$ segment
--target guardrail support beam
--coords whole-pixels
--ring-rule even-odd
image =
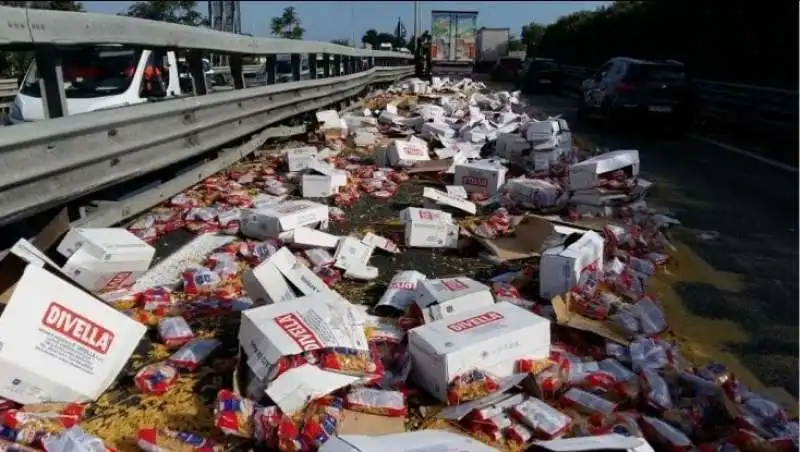
[[[334,55],[333,58],[333,69],[331,72],[333,76],[337,76],[341,75],[342,71],[342,56],[340,55]]]
[[[349,58],[350,62],[350,74],[358,72],[358,70],[359,58],[355,57],[351,57]]]
[[[192,80],[194,96],[200,96],[208,94],[208,86],[203,66],[201,51],[195,50],[191,50],[187,52],[187,62]]]
[[[293,81],[300,81],[301,77],[301,54],[291,54],[290,59],[291,62],[292,78]]]
[[[56,47],[51,45],[37,47],[35,54],[37,69],[40,77],[39,81],[39,85],[44,111],[45,119],[52,119],[68,115],[62,69],[61,57],[60,53]]]
[[[242,56],[239,54],[234,54],[229,57],[230,65],[230,72],[233,82],[234,89],[243,89],[245,85],[244,80],[244,76],[242,68]]]
[[[324,78],[329,78],[331,75],[331,55],[327,53],[323,53],[323,74]]]
[[[277,56],[273,54],[271,55],[267,55],[266,58],[265,68],[266,72],[266,85],[274,85],[276,82],[276,68]]]
[[[318,69],[317,60],[317,54],[313,53],[309,53],[308,55],[309,67],[309,71],[310,79],[317,79],[317,73]]]

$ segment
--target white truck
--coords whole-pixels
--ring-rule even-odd
[[[477,57],[476,65],[481,69],[490,69],[503,57],[508,55],[509,50],[510,30],[507,28],[480,28],[477,34]]]
[[[65,93],[67,114],[72,115],[93,111],[128,106],[147,102],[150,98],[169,98],[181,95],[180,78],[177,59],[173,51],[164,52],[162,61],[156,61],[158,55],[151,50],[113,44],[88,47],[80,47],[62,52],[62,71]],[[40,88],[40,78],[34,61],[29,68],[9,109],[8,120],[13,124],[44,120],[45,115]],[[161,80],[164,89],[148,93],[144,78],[145,67],[149,64],[162,69]]]

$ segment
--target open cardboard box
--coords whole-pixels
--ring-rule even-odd
[[[362,435],[377,436],[405,432],[405,417],[390,417],[358,412],[345,409],[341,420],[338,427],[338,435]],[[239,355],[237,359],[237,364],[233,373],[233,392],[242,397],[246,397],[243,389],[247,387],[247,360],[243,350],[240,349]]]
[[[0,261],[0,303],[3,309],[0,319],[0,396],[22,404],[53,402],[85,402],[95,400],[113,383],[146,332],[146,327],[117,311],[73,282],[42,250],[51,247],[69,227],[66,211],[63,211],[30,242],[21,238]]]

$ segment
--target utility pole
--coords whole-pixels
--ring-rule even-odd
[[[351,46],[355,47],[359,47],[356,45],[355,36],[355,6],[351,6]]]
[[[419,15],[418,6],[418,1],[416,0],[412,3],[414,4],[413,19],[414,23],[413,28],[413,33],[414,39],[418,38],[418,19]]]

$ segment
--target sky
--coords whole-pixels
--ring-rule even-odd
[[[262,37],[270,36],[270,18],[280,15],[286,6],[294,6],[306,31],[303,39],[325,41],[335,39],[360,40],[366,30],[372,28],[382,32],[393,33],[399,16],[405,25],[409,38],[413,33],[414,2],[387,0],[380,2],[361,1],[351,2],[306,1],[300,2],[275,2],[241,1],[241,16],[243,32]],[[497,1],[475,2],[440,1],[420,1],[419,6],[422,30],[430,29],[430,14],[432,10],[478,11],[478,27],[507,27],[518,36],[522,26],[532,22],[547,24],[553,23],[560,17],[580,10],[592,10],[613,2],[607,1],[563,1],[509,2]],[[115,14],[126,10],[134,2],[118,1],[83,1],[88,12]],[[208,9],[206,1],[198,1],[198,10],[205,15]]]

